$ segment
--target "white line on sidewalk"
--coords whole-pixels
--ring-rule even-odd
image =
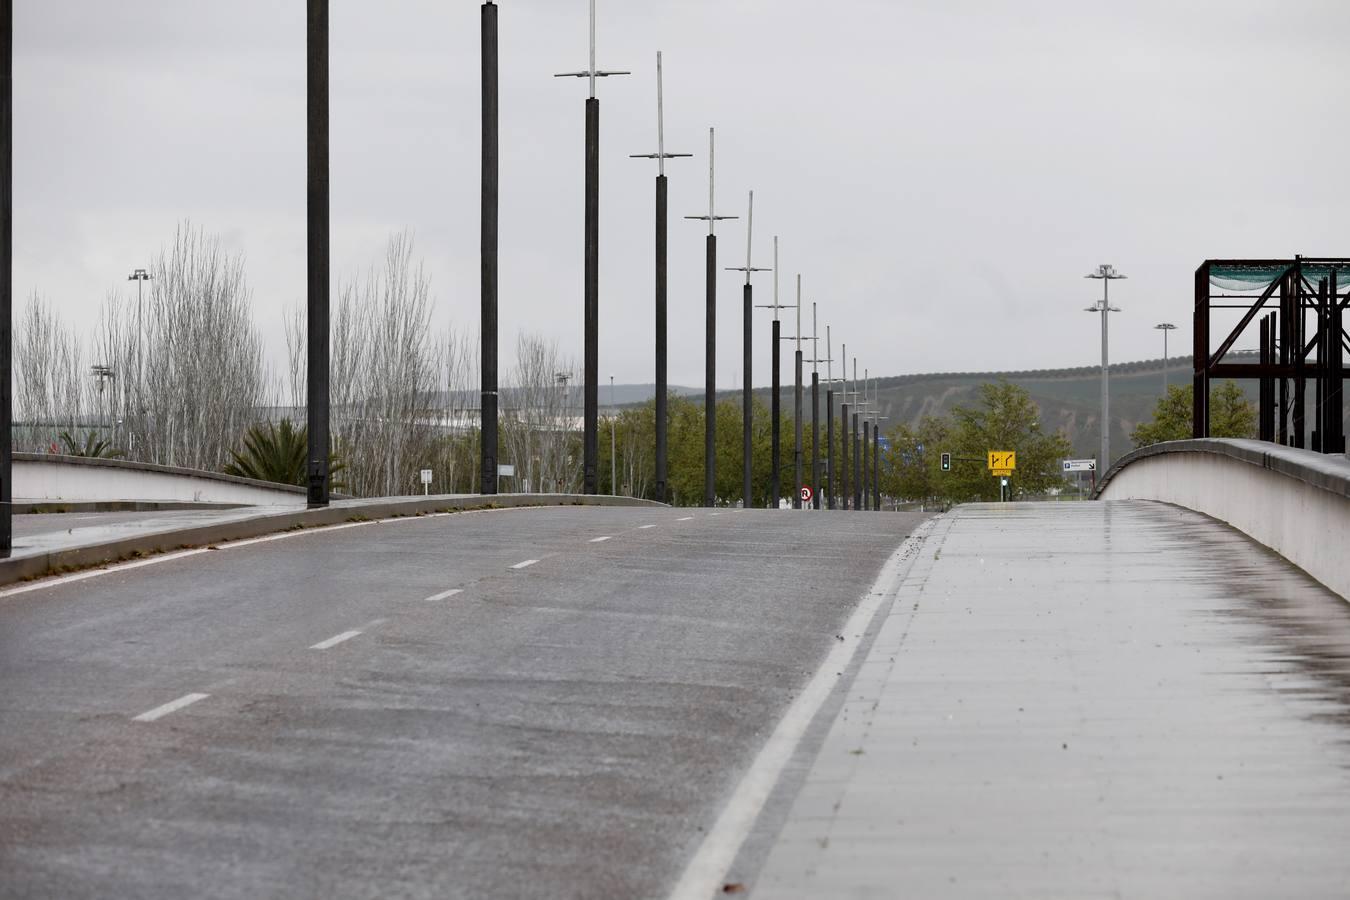
[[[524,569],[529,567],[538,563],[539,559],[529,559],[513,565],[509,568],[516,570]]]
[[[923,540],[934,520],[930,519],[906,539],[890,558],[841,631],[844,640],[834,642],[829,653],[768,738],[669,895],[669,900],[705,900],[720,892],[729,869],[809,725],[838,682],[839,673],[846,671],[875,615],[896,595],[913,556],[908,550]]]
[[[589,542],[594,543],[599,543],[611,540],[611,536],[603,536],[591,539]]]
[[[308,649],[317,650],[326,650],[362,634],[360,630],[353,630],[345,632],[313,645]]]
[[[144,722],[152,722],[206,698],[211,695],[203,693],[189,693],[173,701],[162,705],[140,715],[134,717],[133,721]]]
[[[447,590],[429,597],[425,598],[424,602],[434,602],[452,597],[462,593],[463,589],[456,588]]]

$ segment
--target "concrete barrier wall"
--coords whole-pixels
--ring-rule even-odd
[[[13,465],[13,496],[16,501],[165,501],[271,506],[306,506],[306,494],[302,488],[276,484],[197,470],[152,465],[136,462],[55,455],[15,453]]]
[[[1134,452],[1117,462],[1103,479],[1096,496],[1102,500],[1143,499],[1162,501],[1197,511],[1225,522],[1288,559],[1343,597],[1350,598],[1350,556],[1344,544],[1350,532],[1350,461],[1339,455],[1326,455],[1258,441],[1209,439],[1160,443]]]

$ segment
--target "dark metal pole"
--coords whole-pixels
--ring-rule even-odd
[[[799,348],[795,353],[795,397],[794,401],[795,409],[794,438],[795,484],[796,488],[793,501],[793,509],[802,509],[801,491],[804,481],[803,426],[802,416],[803,408],[803,353]]]
[[[709,229],[706,250],[706,295],[705,399],[705,478],[704,505],[711,508],[716,502],[716,485],[715,446],[716,432],[716,284],[717,244],[715,232],[716,221],[736,218],[732,216],[718,216],[715,211],[715,129],[709,127],[709,208],[706,216],[689,216],[685,218],[708,221]]]
[[[873,511],[881,511],[880,468],[881,452],[879,424],[874,424],[874,447],[873,458],[874,462],[873,473],[873,492],[874,498]]]
[[[706,299],[705,394],[705,476],[704,507],[714,507],[716,500],[715,458],[716,426],[716,286],[717,242],[716,235],[709,233],[706,244]]]
[[[743,507],[747,509],[751,508],[752,498],[752,418],[753,414],[752,399],[752,336],[753,288],[748,282],[743,289],[743,452]]]
[[[585,191],[585,226],[584,249],[585,264],[584,307],[584,415],[583,472],[584,494],[597,494],[599,490],[598,479],[598,313],[599,167],[599,101],[592,96],[586,100]]]
[[[859,481],[861,492],[861,502],[858,508],[862,511],[870,510],[871,493],[870,489],[871,475],[871,457],[870,424],[865,418],[862,422],[862,445],[861,452],[862,460],[861,477]]]
[[[775,317],[772,324],[772,365],[771,382],[772,386],[771,407],[771,479],[770,508],[777,509],[781,495],[781,438],[780,355],[781,333],[780,320]]]
[[[827,509],[832,510],[836,509],[836,503],[834,487],[835,481],[836,458],[834,446],[834,392],[831,386],[826,389],[826,432],[825,445],[826,449],[825,470],[825,481]]]
[[[812,476],[811,482],[813,493],[812,509],[821,510],[821,501],[820,494],[822,490],[819,438],[819,379],[818,372],[813,372],[811,390],[812,413],[811,418]]]
[[[850,462],[853,452],[850,440],[849,421],[849,415],[850,405],[847,401],[847,389],[844,393],[845,400],[841,403],[841,451],[840,488],[841,508],[846,510],[850,508],[850,501],[851,495],[849,483],[850,479]]]
[[[329,456],[330,452],[329,419],[329,284],[330,262],[329,217],[329,0],[308,0],[307,33],[307,227],[308,233],[307,358],[308,506],[325,507],[329,502]]]
[[[0,27],[4,28],[0,40],[0,557],[8,558],[12,551],[12,219],[13,214],[12,173],[12,158],[13,102],[12,91],[13,23],[12,0],[0,0]]]
[[[667,479],[668,452],[667,369],[667,177],[659,174],[656,181],[656,230],[655,265],[656,269],[655,304],[655,337],[656,385],[655,412],[656,466],[655,479],[656,499],[660,502],[668,502]]]
[[[1345,453],[1344,415],[1342,401],[1344,380],[1343,373],[1343,311],[1338,294],[1338,271],[1333,268],[1330,274],[1326,345],[1328,349],[1327,359],[1325,363],[1327,384],[1325,404],[1327,411],[1327,417],[1322,444],[1323,453]]]
[[[853,511],[863,510],[863,479],[868,477],[863,470],[863,442],[857,430],[859,423],[859,415],[855,412],[853,418]]]
[[[481,324],[480,328],[481,354],[480,451],[481,470],[480,492],[489,496],[498,492],[498,218],[499,172],[498,7],[491,1],[482,6],[482,113],[480,271]]]

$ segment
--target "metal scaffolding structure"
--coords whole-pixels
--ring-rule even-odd
[[[1345,350],[1350,349],[1343,326],[1343,311],[1350,302],[1350,260],[1296,257],[1291,260],[1206,260],[1195,273],[1193,437],[1209,437],[1209,388],[1213,379],[1259,379],[1259,435],[1262,440],[1328,453],[1345,452],[1343,394]],[[1259,336],[1259,352],[1256,363],[1231,362],[1224,359],[1255,322]],[[1242,310],[1238,323],[1226,332],[1212,327],[1215,310]],[[1225,335],[1212,353],[1213,336]],[[1309,404],[1308,387],[1311,381],[1314,393]]]

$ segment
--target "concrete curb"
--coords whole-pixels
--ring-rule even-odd
[[[133,500],[113,501],[19,500],[11,503],[11,512],[15,515],[42,515],[72,513],[188,511],[193,510],[220,510],[244,508],[247,504],[233,503],[183,501],[137,501]]]
[[[291,530],[337,525],[344,523],[440,513],[493,509],[566,506],[570,505],[669,508],[665,503],[622,497],[562,494],[502,494],[493,496],[455,495],[341,501],[325,508],[268,511],[249,516],[185,528],[139,533],[119,539],[74,546],[0,561],[0,585],[85,569],[172,551],[259,537]]]

